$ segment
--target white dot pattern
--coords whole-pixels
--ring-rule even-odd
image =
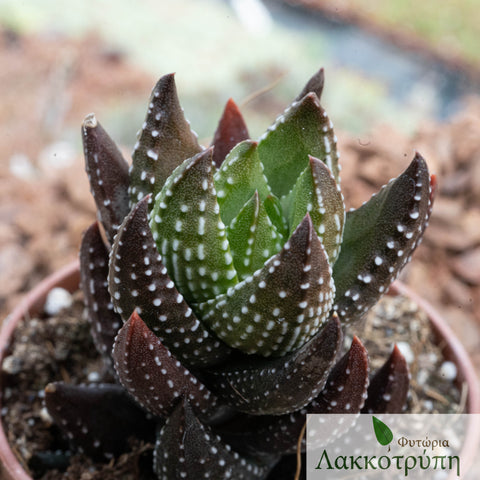
[[[120,330],[116,338],[113,351],[114,365],[120,382],[135,399],[141,405],[154,415],[165,417],[170,414],[178,400],[183,396],[190,400],[193,410],[206,421],[217,406],[217,399],[178,361],[145,324],[139,316],[134,312],[131,317]]]
[[[362,316],[374,305],[408,262],[420,241],[430,216],[433,197],[433,188],[426,163],[418,153],[403,174],[392,180],[367,202],[357,209],[347,212],[344,236],[344,244],[334,268],[334,276],[337,292],[334,308],[345,323],[350,323]]]
[[[131,449],[128,439],[132,436],[150,436],[154,427],[143,410],[137,405],[121,385],[110,384],[72,385],[61,382],[55,382],[47,386],[45,390],[45,405],[49,414],[60,428],[73,442],[78,449],[88,455],[96,457],[102,456],[108,459]]]
[[[109,270],[108,263],[108,252],[102,238],[99,225],[97,221],[88,228],[83,237],[80,252],[81,287],[83,292],[87,315],[91,328],[92,338],[97,349],[104,359],[107,365],[113,367],[110,355],[115,337],[122,323],[120,315],[114,311],[109,292],[107,280]]]
[[[341,346],[342,334],[339,319],[335,317],[327,323],[323,329],[309,342],[294,353],[280,358],[264,359],[259,359],[255,362],[240,362],[212,372],[212,385],[215,389],[215,393],[226,403],[243,412],[258,415],[279,415],[300,409],[314,399],[320,392],[325,384],[327,376],[335,361],[336,356]]]
[[[129,196],[128,191],[129,181],[129,168],[127,163],[117,146],[98,122],[93,114],[89,114],[85,119],[82,129],[86,172],[90,183],[90,188],[96,204],[98,215],[101,220],[108,238],[111,242],[118,227],[129,210]]]
[[[190,130],[190,126],[184,115],[178,99],[174,76],[170,74],[162,77],[154,88],[150,100],[145,121],[138,135],[138,141],[135,146],[132,154],[133,162],[130,171],[130,183],[129,192],[132,206],[150,193],[156,195],[173,170],[186,159],[191,157],[201,151],[196,134]]]
[[[297,181],[292,191],[289,195],[290,209],[290,229],[292,233],[308,211],[316,231],[329,257],[329,262],[333,265],[339,253],[343,234],[343,228],[345,217],[345,211],[343,197],[333,175],[325,163],[311,156],[309,164]]]
[[[199,321],[175,286],[168,275],[161,256],[158,252],[148,222],[148,196],[136,206],[125,220],[115,239],[112,251],[110,271],[114,271],[120,282],[113,281],[110,275],[110,290],[116,310],[121,309],[123,318],[126,321],[135,309],[140,309],[143,320],[166,346],[188,366],[204,366],[221,362],[229,356],[230,349],[215,337],[211,335]]]
[[[257,353],[266,356],[281,356],[298,348],[307,342],[320,328],[327,318],[333,301],[334,286],[331,277],[331,270],[324,250],[314,230],[309,216],[307,215],[280,253],[269,259],[262,268],[254,273],[251,281],[245,280],[229,290],[223,295],[199,305],[197,309],[203,320],[218,336],[228,344],[249,354]],[[239,322],[234,322],[229,312],[241,313]],[[260,325],[253,332],[246,327],[256,323]],[[309,290],[300,288],[307,282],[312,286]],[[247,307],[246,313],[242,313],[242,307]],[[301,322],[296,321],[303,314]]]
[[[201,424],[196,417],[189,404],[185,402],[179,404],[160,431],[156,443],[154,453],[154,469],[159,480],[184,479],[208,479],[215,480],[219,479],[248,480],[263,479],[268,472],[268,468],[241,456],[237,453],[207,426]]]
[[[212,150],[209,149],[182,164],[171,176],[155,200],[155,205],[151,215],[150,227],[157,238],[157,246],[170,276],[189,304],[194,304],[219,295],[238,282],[226,234],[226,228],[220,217],[213,180],[212,163]],[[182,226],[182,232],[178,232],[179,221]],[[188,205],[192,208],[183,208]]]

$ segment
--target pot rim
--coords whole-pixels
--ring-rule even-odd
[[[476,371],[468,354],[461,342],[437,310],[428,302],[420,296],[403,282],[397,280],[392,285],[390,290],[394,293],[402,294],[408,297],[416,303],[420,308],[426,312],[433,327],[434,333],[439,337],[448,339],[442,352],[456,364],[463,367],[457,371],[460,375],[459,380],[467,384],[469,389],[467,393],[467,409],[469,413],[480,413],[480,385]]]
[[[427,313],[434,332],[438,338],[442,338],[446,340],[445,345],[442,349],[445,356],[456,364],[458,373],[457,380],[459,384],[467,384],[466,410],[468,414],[478,414],[470,417],[465,435],[465,441],[462,448],[462,455],[467,464],[462,467],[466,473],[469,471],[475,460],[478,455],[478,447],[480,443],[480,385],[476,370],[462,343],[455,334],[437,310],[408,286],[397,280],[392,284],[391,289],[392,293],[402,294],[411,299],[423,310]],[[456,478],[451,474],[448,479]]]
[[[467,413],[480,413],[480,387],[475,369],[464,347],[436,310],[426,301],[401,282],[397,280],[391,285],[390,292],[408,296],[426,312],[437,335],[445,338],[449,357],[457,366],[462,380],[468,384],[467,400]],[[61,286],[72,292],[78,288],[80,280],[79,260],[75,260],[59,270],[47,277],[28,293],[20,303],[4,321],[0,330],[0,366],[9,347],[9,341],[18,322],[25,317],[32,315],[41,311],[49,291],[54,287]],[[7,473],[7,480],[32,480],[13,453],[8,441],[1,420],[0,422],[0,473]],[[465,455],[469,458],[474,458],[477,445],[480,441],[480,415],[471,417],[473,421],[469,422]],[[0,376],[0,409],[2,398],[2,385]]]
[[[80,278],[79,267],[79,261],[77,260],[68,264],[64,267],[47,277],[28,293],[14,310],[4,320],[0,330],[0,366],[9,347],[9,341],[19,321],[24,318],[39,312],[42,308],[49,292],[53,287],[61,286],[72,292],[78,287]],[[13,452],[8,441],[3,427],[3,423],[0,418],[0,478],[4,472],[7,476],[5,480],[32,480],[31,476],[26,472]],[[2,403],[2,392],[3,388],[0,376],[0,410]]]

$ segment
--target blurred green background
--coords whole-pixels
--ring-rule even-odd
[[[479,13],[475,0],[444,2],[432,0],[422,2],[373,0],[309,1],[311,10],[293,6],[294,2],[247,0],[83,0],[78,2],[54,0],[0,0],[0,21],[3,26],[22,34],[36,33],[79,38],[93,32],[107,45],[126,56],[131,64],[150,73],[153,81],[164,73],[175,71],[181,100],[187,115],[201,139],[211,137],[224,104],[232,96],[245,113],[253,137],[259,135],[298,92],[310,75],[322,66],[326,68],[326,86],[323,102],[337,128],[359,134],[380,123],[389,123],[406,132],[411,132],[426,118],[446,118],[461,107],[464,96],[479,89],[476,81],[427,53],[396,45],[372,33],[372,25],[384,30],[407,32],[436,51],[441,50],[475,67],[480,55],[476,42],[480,28]],[[111,110],[104,121],[118,138],[127,143],[133,143],[132,125],[141,125],[145,110],[146,98],[143,103],[119,105]],[[352,17],[352,11],[364,28],[345,24],[341,19]]]

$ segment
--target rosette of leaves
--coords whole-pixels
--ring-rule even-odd
[[[324,81],[322,69],[312,77],[300,94],[259,140],[252,140],[237,106],[229,99],[210,147],[201,148],[180,107],[173,74],[162,77],[153,90],[145,120],[129,164],[93,115],[87,116],[82,129],[87,170],[99,218],[86,232],[80,249],[82,284],[94,341],[118,383],[77,387],[56,383],[46,388],[46,404],[51,414],[76,445],[93,456],[115,455],[129,448],[127,439],[133,435],[154,442],[154,473],[160,479],[234,478],[247,479],[277,478],[289,454],[295,454],[307,413],[398,412],[404,407],[408,389],[408,373],[405,360],[396,347],[382,369],[370,376],[367,354],[358,337],[344,350],[343,331],[371,308],[409,260],[425,229],[431,210],[434,182],[422,157],[417,153],[408,168],[359,208],[346,213],[339,183],[337,142],[332,125],[320,102]]]

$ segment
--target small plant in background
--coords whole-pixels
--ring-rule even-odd
[[[145,122],[140,131],[130,167],[94,115],[87,116],[82,129],[87,170],[99,218],[86,232],[80,249],[82,286],[95,344],[118,383],[75,386],[55,382],[46,387],[46,406],[54,419],[79,449],[97,458],[114,456],[128,449],[132,435],[154,443],[154,472],[159,479],[211,478],[264,479],[288,455],[296,452],[307,413],[402,412],[408,391],[408,373],[405,360],[396,347],[380,370],[369,377],[367,352],[356,336],[344,353],[343,332],[375,304],[407,262],[420,241],[431,211],[434,184],[424,160],[417,154],[407,169],[361,207],[346,213],[339,185],[338,154],[332,124],[320,104],[324,80],[320,69],[296,99],[257,142],[250,139],[242,115],[231,99],[227,104],[210,148],[201,148],[183,115],[172,74],[161,78],[152,92]]]

